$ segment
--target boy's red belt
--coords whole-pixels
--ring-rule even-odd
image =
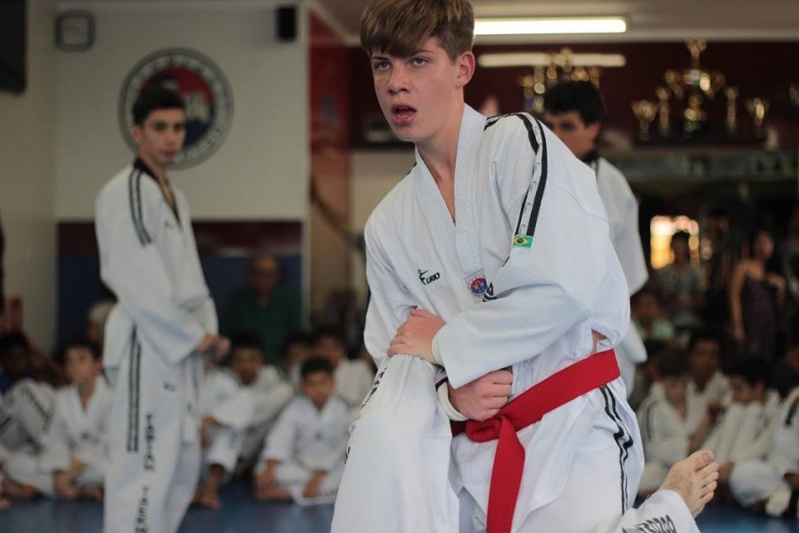
[[[472,420],[452,423],[453,436],[465,432],[472,441],[481,442],[498,441],[490,482],[487,523],[487,533],[510,533],[525,461],[525,450],[517,436],[517,432],[541,420],[544,415],[580,396],[609,383],[621,376],[613,349],[588,357],[556,373],[542,381],[509,402],[493,417],[482,422]]]

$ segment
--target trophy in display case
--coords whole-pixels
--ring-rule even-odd
[[[651,122],[656,118],[658,111],[658,104],[652,101],[646,100],[640,100],[632,102],[632,110],[639,122],[639,130],[638,135],[641,140],[649,140],[650,136],[649,130]]]
[[[765,137],[765,132],[763,124],[769,108],[769,103],[768,99],[756,97],[756,98],[747,99],[745,102],[746,107],[753,121],[753,128],[755,136],[760,137]]]
[[[735,134],[738,130],[737,119],[737,107],[736,102],[739,95],[739,91],[737,87],[733,86],[724,87],[724,93],[727,99],[725,122],[725,128],[727,133],[731,135]]]

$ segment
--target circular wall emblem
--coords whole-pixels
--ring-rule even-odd
[[[232,91],[221,69],[207,57],[193,50],[178,48],[172,48],[154,52],[138,62],[124,80],[121,92],[119,114],[123,136],[128,144],[135,150],[136,146],[130,132],[133,125],[132,106],[141,91],[151,86],[162,86],[173,89],[184,98],[186,105],[186,136],[182,153],[176,161],[175,168],[186,168],[196,165],[211,156],[222,144],[231,124],[233,113]]]

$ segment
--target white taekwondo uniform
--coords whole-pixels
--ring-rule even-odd
[[[288,489],[297,503],[310,503],[328,501],[336,493],[344,467],[344,458],[347,446],[348,428],[353,419],[353,410],[344,399],[335,394],[331,395],[320,411],[306,396],[300,394],[295,397],[283,411],[267,437],[265,446],[259,460],[258,473],[264,469],[268,460],[278,460],[279,464],[275,471],[275,481],[277,486]],[[302,496],[303,490],[318,469],[326,472],[317,497],[309,500]]]
[[[95,389],[85,409],[83,405],[76,387],[71,385],[59,389],[56,394],[54,417],[45,436],[40,457],[41,469],[52,476],[55,471],[69,469],[76,460],[82,464],[82,469],[75,480],[75,485],[79,487],[102,487],[109,465],[109,456],[108,443],[111,411],[113,403],[113,394],[103,376],[97,376]]]
[[[756,401],[745,404],[734,402],[729,405],[710,435],[701,448],[713,451],[715,461],[722,465],[728,462],[738,463],[745,460],[754,459],[764,459],[771,448],[778,414],[781,404],[779,394],[775,391],[767,390],[764,404]]]
[[[766,500],[765,511],[772,516],[781,516],[788,510],[791,499],[799,497],[799,491],[793,490],[784,477],[787,473],[799,474],[799,386],[790,393],[783,403],[777,418],[772,447],[766,460],[752,460],[739,463],[734,466],[730,478],[730,488],[733,495],[740,504],[747,506],[761,500]],[[797,519],[799,515],[793,514],[790,518]]]
[[[240,378],[232,371],[215,371],[210,374],[206,387],[209,391],[203,393],[208,399],[203,412],[212,415],[221,425],[213,427],[209,435],[211,441],[206,457],[206,464],[219,464],[229,473],[239,472],[253,467],[263,447],[265,438],[281,410],[290,402],[294,395],[293,387],[282,378],[277,370],[269,364],[261,367],[254,382],[248,386],[241,384]]]
[[[110,180],[98,195],[96,203],[96,230],[100,253],[102,279],[116,296],[119,302],[110,315],[105,328],[104,363],[114,388],[114,402],[110,443],[111,467],[106,483],[105,512],[105,532],[148,529],[159,533],[176,531],[193,496],[200,470],[198,387],[203,375],[203,358],[194,352],[206,333],[216,334],[218,319],[203,276],[192,230],[188,204],[184,194],[176,187],[172,187],[177,212],[170,208],[153,173],[138,160]]]
[[[342,359],[337,365],[335,370],[336,392],[340,397],[344,399],[352,406],[359,407],[372,387],[374,376],[372,370],[364,361],[357,359],[353,360],[347,359]]]
[[[49,496],[54,494],[53,477],[40,468],[39,459],[48,430],[53,418],[56,392],[49,384],[28,379],[23,379],[14,385],[4,397],[0,396],[0,444],[5,450],[5,456],[2,467],[7,478],[17,483],[34,487],[42,494]]]
[[[644,448],[646,463],[641,481],[640,491],[645,492],[656,490],[665,479],[670,467],[676,462],[688,457],[691,436],[698,428],[705,414],[705,405],[702,400],[686,396],[686,414],[684,419],[666,398],[662,387],[653,387],[652,391],[639,408],[638,416]]]
[[[639,232],[638,202],[623,174],[613,165],[594,151],[584,160],[596,173],[598,191],[606,211],[610,230],[611,241],[618,257],[628,285],[630,297],[638,292],[645,284],[649,276]],[[635,367],[646,360],[647,353],[637,328],[631,324],[620,344],[615,348],[622,377],[627,388],[628,398],[632,391],[635,374]]]
[[[488,120],[466,106],[461,126],[455,180],[455,225],[435,183],[419,154],[414,168],[377,207],[366,224],[367,274],[372,296],[367,316],[365,343],[379,367],[374,386],[352,431],[347,465],[334,512],[333,532],[457,532],[459,508],[456,494],[464,487],[465,499],[476,500],[476,510],[459,521],[463,532],[484,530],[489,483],[497,442],[476,443],[461,435],[452,440],[447,417],[436,399],[436,367],[418,358],[400,355],[386,360],[388,344],[414,307],[430,310],[448,322],[434,338],[434,350],[441,355],[450,383],[457,388],[495,369],[513,367],[513,398],[564,368],[589,357],[593,349],[592,330],[604,335],[603,349],[618,343],[629,326],[629,290],[610,240],[606,215],[591,170],[576,159],[556,137],[525,113]],[[539,422],[517,432],[527,457],[513,521],[513,531],[589,530],[600,524],[612,531],[633,500],[644,461],[635,416],[627,404],[620,377],[551,411]],[[577,501],[582,506],[578,517],[568,509]],[[448,484],[450,442],[454,461]],[[684,505],[680,510],[693,523]]]

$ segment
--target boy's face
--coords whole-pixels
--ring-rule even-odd
[[[686,398],[687,384],[687,376],[674,377],[670,376],[662,379],[663,388],[667,401],[672,404],[676,405],[684,403]]]
[[[373,50],[371,58],[374,86],[383,113],[397,137],[406,142],[423,143],[461,123],[453,124],[453,116],[462,109],[463,97],[462,89],[468,83],[474,71],[475,60],[472,52],[466,52],[457,57],[454,62],[440,45],[437,38],[431,37],[422,42],[416,53],[408,57],[398,57],[379,50]]]
[[[149,164],[165,169],[172,165],[180,153],[185,139],[185,114],[183,110],[177,109],[158,109],[151,112],[141,125],[135,125],[132,129],[132,135],[138,147],[138,154]]]
[[[720,360],[720,346],[718,342],[712,339],[698,339],[695,343],[690,355],[691,372],[694,378],[702,380],[707,379],[718,369]]]
[[[23,346],[19,345],[10,348],[0,361],[3,368],[3,372],[14,380],[20,379],[27,376],[31,369],[30,356],[29,350]]]
[[[231,366],[234,371],[240,378],[244,385],[248,386],[254,383],[263,364],[263,357],[261,351],[255,348],[238,348],[233,353],[231,360]]]
[[[287,361],[291,364],[301,364],[309,358],[311,353],[311,349],[309,345],[304,342],[295,342],[287,346],[285,356]]]
[[[752,387],[743,377],[734,375],[729,378],[730,385],[732,392],[732,397],[734,401],[743,404],[747,404],[758,399],[759,393],[763,388],[759,385]]]
[[[574,110],[565,113],[555,114],[548,112],[544,113],[544,123],[569,149],[577,158],[582,159],[594,148],[595,140],[599,132],[600,125],[597,123],[586,125],[583,121],[578,111]]]
[[[322,371],[318,371],[310,374],[303,379],[301,385],[302,392],[320,409],[334,391],[335,387],[335,381],[332,376],[327,373]]]
[[[83,347],[75,347],[67,350],[65,357],[65,371],[70,382],[74,385],[82,385],[91,383],[96,377],[100,373],[102,364],[99,360],[95,360],[91,351]]]

